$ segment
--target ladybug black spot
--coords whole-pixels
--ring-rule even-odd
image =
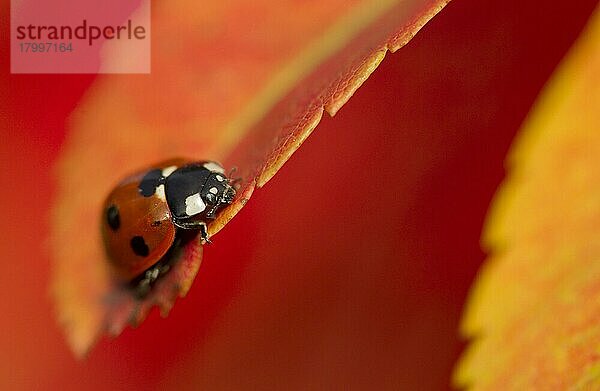
[[[117,206],[113,205],[112,205],[107,208],[106,212],[106,216],[107,222],[109,226],[113,231],[117,231],[119,229],[120,225],[120,215]]]
[[[130,240],[130,245],[134,253],[139,256],[145,257],[149,255],[149,249],[143,237],[141,236],[135,236]]]
[[[161,221],[159,220],[155,220],[157,221],[153,221],[151,224],[151,226],[156,227],[160,226],[161,225]]]
[[[141,194],[145,197],[149,197],[155,194],[156,189],[159,185],[164,183],[164,178],[160,169],[155,169],[148,172],[143,178],[140,183],[138,187]]]

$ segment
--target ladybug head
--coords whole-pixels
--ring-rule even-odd
[[[214,218],[218,209],[223,205],[228,205],[232,203],[236,194],[236,190],[222,174],[213,174],[207,181],[202,191],[202,197],[206,202],[206,204],[212,206],[207,215],[208,218]]]
[[[223,203],[230,204],[232,203],[235,197],[236,193],[236,191],[234,187],[230,185],[228,185],[227,189],[224,191],[223,196]]]

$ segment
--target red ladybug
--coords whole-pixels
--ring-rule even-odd
[[[173,159],[132,175],[121,182],[109,195],[104,203],[102,217],[102,232],[105,248],[110,261],[117,274],[127,280],[140,279],[141,285],[149,286],[165,268],[154,266],[159,265],[169,250],[174,247],[177,240],[186,230],[198,230],[203,241],[208,242],[207,222],[215,217],[221,207],[232,203],[236,193],[233,183],[226,175],[222,166],[212,161],[191,162],[183,159]]]

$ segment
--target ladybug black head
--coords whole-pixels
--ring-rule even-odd
[[[232,186],[228,185],[228,186],[224,193],[223,194],[223,203],[230,204],[232,203],[234,199],[236,194],[236,190]]]
[[[229,183],[229,181],[219,174],[213,174],[207,181],[202,191],[202,197],[208,205],[212,206],[207,215],[208,218],[214,218],[218,209],[223,205],[228,205],[232,203],[235,197],[236,191]]]

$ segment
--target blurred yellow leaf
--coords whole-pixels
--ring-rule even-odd
[[[600,389],[600,12],[597,8],[585,30],[544,91],[525,124],[520,138],[509,159],[510,174],[501,188],[493,207],[484,236],[484,244],[491,254],[473,287],[463,324],[463,333],[474,339],[455,372],[455,384],[475,390],[580,389]]]

